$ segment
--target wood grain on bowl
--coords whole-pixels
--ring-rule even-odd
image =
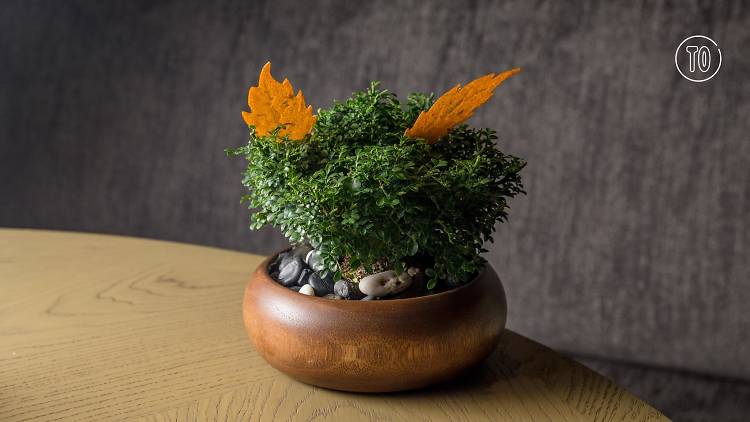
[[[415,389],[447,380],[474,366],[486,358],[496,346],[506,322],[507,309],[505,295],[501,282],[492,268],[487,266],[475,280],[459,288],[434,295],[404,299],[369,301],[332,300],[301,295],[281,286],[268,276],[267,267],[271,261],[269,257],[259,265],[246,287],[243,306],[244,323],[248,334],[257,350],[268,363],[291,377],[306,383],[333,389],[360,392],[384,392]]]

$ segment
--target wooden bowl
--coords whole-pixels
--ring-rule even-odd
[[[433,295],[404,299],[368,301],[333,300],[299,294],[280,285],[270,278],[267,269],[273,257],[269,257],[257,267],[245,290],[243,306],[244,323],[248,334],[261,356],[272,366],[291,377],[305,383],[332,389],[357,392],[389,392],[419,388],[450,379],[485,359],[496,346],[506,321],[507,309],[505,293],[497,275],[488,264],[473,282],[453,290]]]

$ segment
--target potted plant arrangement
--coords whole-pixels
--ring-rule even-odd
[[[494,130],[472,128],[463,123],[492,96],[497,87],[520,69],[485,75],[463,86],[458,85],[435,100],[434,95],[410,94],[404,103],[374,82],[369,88],[314,114],[300,90],[296,95],[290,82],[274,80],[267,62],[247,97],[250,111],[241,113],[250,130],[250,142],[226,153],[248,159],[242,182],[251,192],[243,198],[249,205],[253,230],[269,223],[279,228],[291,243],[289,248],[266,259],[254,272],[245,292],[243,311],[246,330],[259,353],[274,367],[303,382],[340,390],[367,392],[395,391],[423,387],[452,377],[483,360],[495,347],[505,324],[507,310],[501,281],[480,254],[486,241],[492,241],[495,224],[507,219],[507,200],[524,191],[519,174],[526,162],[496,149]]]

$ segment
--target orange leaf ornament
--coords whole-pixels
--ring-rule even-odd
[[[270,72],[271,62],[266,62],[261,71],[257,87],[250,87],[248,94],[248,104],[251,110],[250,112],[242,111],[242,117],[247,124],[255,126],[256,134],[260,137],[266,136],[280,125],[285,125],[278,133],[280,137],[285,135],[294,140],[302,140],[311,130],[316,120],[311,105],[306,106],[304,97],[301,90],[295,95],[291,84],[286,78],[281,83],[274,79]]]
[[[463,87],[459,84],[444,94],[426,111],[422,111],[411,128],[407,129],[405,135],[411,138],[420,138],[431,144],[447,134],[451,128],[468,120],[478,108],[492,97],[495,89],[506,79],[520,72],[521,68],[515,68],[498,74],[491,73],[474,80]]]

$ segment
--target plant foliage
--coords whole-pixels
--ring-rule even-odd
[[[526,163],[521,159],[495,149],[495,132],[489,129],[475,129],[461,124],[433,145],[404,135],[421,111],[428,109],[434,100],[432,96],[412,93],[404,105],[391,93],[372,83],[368,90],[354,93],[352,98],[319,111],[312,132],[304,142],[295,142],[279,135],[281,127],[260,138],[250,126],[250,140],[247,145],[226,151],[229,155],[246,157],[248,164],[242,182],[252,193],[243,197],[251,210],[251,228],[256,229],[268,224],[278,227],[291,242],[308,241],[322,252],[323,262],[331,271],[338,271],[341,260],[346,257],[352,267],[362,266],[369,271],[374,263],[384,260],[399,267],[405,257],[426,256],[434,263],[428,287],[432,289],[439,280],[467,281],[485,262],[480,256],[485,241],[491,241],[495,223],[507,220],[507,199],[523,192],[519,173]]]

